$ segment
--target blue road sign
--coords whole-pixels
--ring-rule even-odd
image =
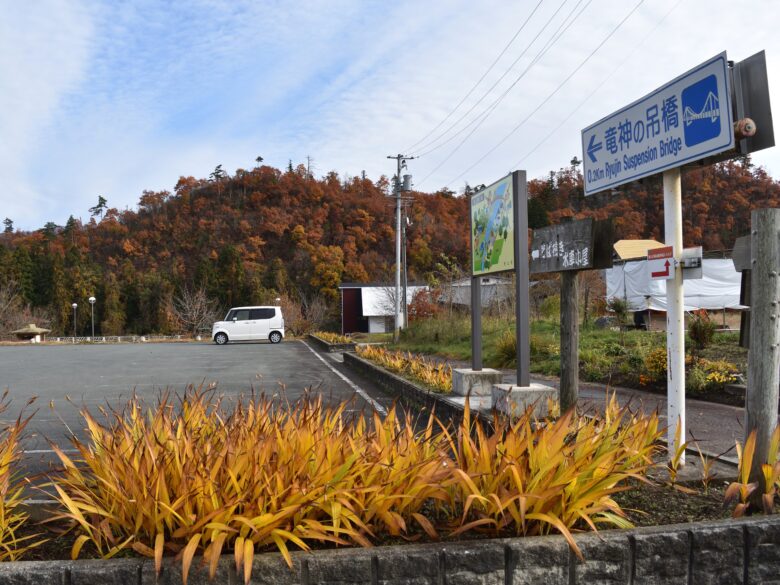
[[[734,148],[734,138],[727,56],[723,52],[644,97],[584,129],[581,134],[583,151],[585,196]]]

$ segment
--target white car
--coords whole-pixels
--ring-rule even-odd
[[[268,340],[273,344],[280,343],[284,337],[284,322],[281,307],[275,306],[232,307],[224,320],[214,323],[212,329],[212,338],[216,344],[223,345],[231,341]]]

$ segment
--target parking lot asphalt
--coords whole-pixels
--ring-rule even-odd
[[[80,437],[84,424],[78,409],[85,407],[96,413],[100,406],[121,407],[134,392],[150,404],[162,390],[181,392],[189,385],[215,384],[218,393],[234,397],[254,391],[294,401],[308,391],[320,395],[331,405],[351,399],[350,409],[370,411],[375,408],[382,413],[393,401],[371,382],[345,370],[336,356],[320,353],[301,341],[289,340],[280,344],[258,343],[237,343],[220,346],[209,343],[155,343],[104,345],[33,345],[0,347],[0,389],[8,389],[11,405],[0,417],[3,424],[17,417],[29,399],[36,397],[36,402],[25,410],[28,414],[38,410],[29,425],[24,447],[28,451],[26,462],[30,472],[44,469],[52,458],[49,439],[65,447],[71,432]]]

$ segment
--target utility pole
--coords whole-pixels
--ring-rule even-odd
[[[397,172],[394,184],[394,195],[396,199],[396,267],[395,292],[395,315],[393,339],[394,343],[398,342],[402,319],[400,310],[401,292],[401,230],[402,226],[401,215],[401,194],[402,190],[401,177],[402,168],[406,168],[406,161],[414,159],[414,157],[398,154],[394,156],[387,156],[388,159],[395,159],[397,163]]]
[[[407,236],[408,212],[407,205],[403,205],[402,232],[402,262],[403,274],[402,297],[404,300],[402,307],[403,321],[405,327],[408,326],[408,307],[407,303],[408,297],[408,278],[407,255]]]

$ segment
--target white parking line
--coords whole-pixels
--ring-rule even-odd
[[[22,453],[25,454],[46,454],[55,453],[54,449],[31,449],[29,450],[23,450]],[[76,449],[60,449],[64,453],[77,453],[80,452]]]
[[[386,415],[387,413],[386,409],[379,403],[368,395],[365,390],[359,387],[331,365],[314,350],[304,341],[300,342],[315,355],[321,362],[346,383],[381,415]]]

